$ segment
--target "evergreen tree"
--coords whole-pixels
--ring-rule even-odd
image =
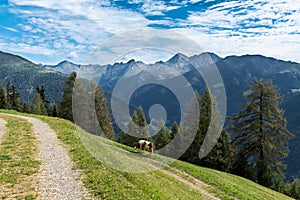
[[[117,140],[118,142],[132,147],[137,144],[138,139],[137,138],[122,131],[119,135],[119,136]]]
[[[0,84],[0,109],[7,109],[7,105],[8,107],[7,103],[7,99],[6,94],[4,89]]]
[[[226,130],[223,130],[216,144],[209,154],[206,157],[205,156],[201,162],[201,165],[207,167],[219,170],[221,171],[230,172],[232,165],[233,152],[229,134],[228,134]]]
[[[30,104],[31,103],[23,103],[23,104],[22,108],[23,106],[22,111],[25,113],[32,113],[32,108]]]
[[[118,140],[119,142],[129,146],[134,146],[137,142],[138,140],[143,139],[151,140],[149,132],[147,128],[147,125],[146,118],[143,111],[142,107],[140,106],[137,110],[133,112],[132,117],[128,124],[128,135],[127,133],[121,132],[121,133]]]
[[[95,105],[96,113],[99,124],[101,128],[104,132],[107,138],[114,140],[114,131],[112,126],[112,122],[108,108],[106,100],[102,91],[98,86],[93,86],[96,87],[95,92]]]
[[[162,148],[166,146],[166,145],[170,143],[171,137],[170,131],[164,126],[163,122],[161,122],[160,125],[159,132],[155,135],[152,137],[155,145],[155,147],[157,150]]]
[[[100,128],[99,125],[96,114],[95,109],[95,84],[92,84],[88,81],[84,81],[76,78],[72,92],[72,103],[71,107],[76,108],[72,114],[71,112],[72,118],[72,120],[76,121],[76,124],[86,131],[90,133],[91,134],[98,135],[102,135],[103,133]]]
[[[43,115],[47,115],[47,108],[46,108],[44,103],[40,96],[39,92],[37,91],[36,90],[36,94],[33,101],[33,106],[32,111],[34,114]]]
[[[6,89],[7,95],[6,95],[7,97],[8,109],[12,109],[18,111],[22,111],[22,103],[20,98],[20,94],[17,91],[16,86],[10,84],[12,83],[8,82],[7,84],[7,88]]]
[[[131,132],[136,138],[141,139],[149,139],[150,137],[149,131],[148,130],[147,123],[145,115],[141,106],[139,106],[136,112],[134,112],[132,116],[132,120],[128,127],[130,133]],[[135,123],[132,123],[133,122]]]
[[[58,111],[58,116],[61,118],[63,118],[71,121],[74,122],[72,108],[72,100],[73,90],[77,74],[75,73],[77,72],[72,72],[67,79],[65,84],[64,85],[62,100],[59,104]]]
[[[184,135],[183,126],[182,124],[181,129],[180,128],[176,121],[174,121],[171,127],[170,139],[171,143],[169,144],[171,145],[167,152],[170,155],[166,155],[166,156],[174,158],[177,158],[179,155],[180,157],[181,152],[183,149],[185,144],[183,143],[187,140],[186,139]]]
[[[174,121],[171,127],[171,139],[173,139],[175,137],[179,130],[179,127],[176,121]]]
[[[200,118],[200,126],[199,124],[201,134],[202,144],[204,147],[208,143],[212,143],[216,142],[215,145],[209,153],[201,160],[199,164],[203,166],[212,168],[223,171],[229,171],[231,167],[231,164],[233,153],[230,137],[227,132],[228,131],[223,130],[220,135],[215,133],[221,132],[221,126],[219,122],[219,113],[217,110],[215,99],[212,97],[208,88],[206,88],[203,97],[201,101]],[[211,131],[212,132],[208,133],[209,126]]]
[[[47,109],[48,111],[49,107],[49,102],[46,97],[45,90],[46,92],[44,85],[43,86],[42,84],[41,89],[38,85],[36,89],[39,94],[42,101]]]
[[[286,185],[285,191],[284,193],[289,196],[295,199],[299,200],[300,198],[300,181],[299,179],[295,179],[294,181]]]
[[[200,106],[200,97],[198,93],[196,93],[194,97],[191,101],[187,110],[184,116],[184,121],[180,126],[180,132],[181,136],[187,135],[190,132],[197,130],[196,134],[192,143],[182,156],[181,155],[180,159],[194,164],[199,164],[199,158],[198,154],[201,147],[201,145],[203,141],[203,136],[201,135],[201,131],[199,128],[199,112],[193,107],[196,105]],[[191,123],[194,122],[196,118],[198,118],[197,123],[193,124]],[[185,140],[181,139],[181,143],[185,143]]]
[[[254,79],[254,83],[249,93],[244,95],[247,101],[244,109],[230,118],[232,123],[229,129],[233,131],[236,135],[233,142],[238,152],[239,161],[242,162],[241,166],[244,167],[245,163],[249,170],[247,173],[252,173],[247,177],[252,177],[252,179],[262,185],[276,189],[278,182],[283,182],[283,174],[281,170],[286,166],[280,161],[288,155],[288,149],[287,140],[293,136],[286,128],[286,121],[283,116],[284,112],[279,107],[279,103],[282,103],[282,98],[271,81],[266,82]]]
[[[225,171],[229,171],[231,166],[232,153],[233,153],[229,135],[226,131],[222,131],[220,137],[219,134],[221,130],[221,126],[219,122],[219,113],[217,110],[215,99],[211,97],[210,92],[207,87],[204,92],[203,96],[200,100],[198,93],[193,101],[193,102],[198,104],[200,109],[200,115],[198,115],[199,119],[198,124],[192,127],[197,128],[197,132],[195,137],[192,143],[188,149],[181,158],[182,159],[191,163],[203,166]],[[196,117],[196,112],[190,109],[185,117],[189,122]],[[207,154],[205,153],[200,151],[210,149],[212,144],[216,144],[214,146],[206,156],[200,160],[199,153]],[[208,130],[211,132],[208,135]]]
[[[73,88],[73,105],[76,109],[73,114],[73,116],[76,121],[77,125],[86,131],[90,133],[95,135],[104,136],[104,135],[108,138],[112,140],[114,139],[114,132],[110,115],[104,95],[100,88],[93,82],[82,80],[77,79],[75,86],[77,86]]]
[[[48,115],[53,117],[57,117],[58,116],[56,104],[52,103],[54,104],[50,104],[48,111]]]
[[[214,112],[213,114],[212,111],[215,111],[216,107],[215,109],[215,104],[212,104],[212,100],[209,89],[207,87],[204,92],[203,97],[200,102],[200,116],[199,127],[202,133],[203,133],[202,138],[203,139],[208,130],[212,114],[215,115],[212,117],[218,117],[218,113]],[[212,106],[214,106],[213,108],[214,110],[212,110]]]

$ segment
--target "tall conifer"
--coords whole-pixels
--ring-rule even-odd
[[[112,124],[112,120],[110,115],[105,97],[103,91],[97,86],[95,86],[95,106],[97,118],[98,121],[100,126],[107,138],[114,140],[114,132]]]
[[[74,121],[73,117],[72,106],[72,100],[73,90],[77,74],[75,73],[77,72],[72,72],[67,79],[64,85],[63,93],[61,102],[59,103],[58,112],[58,116],[65,119],[69,120],[73,122]]]
[[[4,89],[0,84],[0,109],[7,109],[7,99],[6,94]]]
[[[247,101],[242,110],[237,114],[230,118],[232,123],[229,130],[233,130],[236,136],[233,142],[239,154],[239,159],[237,164],[240,168],[236,169],[236,173],[245,173],[244,169],[241,168],[249,168],[246,172],[251,174],[245,175],[262,185],[279,190],[276,186],[279,182],[283,182],[283,174],[281,170],[285,168],[285,166],[281,161],[288,155],[288,139],[292,137],[292,135],[286,128],[286,121],[283,116],[284,112],[279,107],[279,105],[283,99],[276,88],[271,81],[264,82],[264,81],[254,79],[254,84],[251,86],[250,91],[244,94]]]

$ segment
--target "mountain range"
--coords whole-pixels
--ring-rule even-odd
[[[298,107],[300,100],[300,64],[295,62],[279,60],[274,58],[257,55],[229,56],[222,58],[213,53],[204,53],[189,57],[179,53],[174,56],[166,62],[159,61],[153,64],[146,64],[139,61],[131,60],[125,63],[117,63],[109,65],[76,64],[66,61],[64,61],[56,65],[37,65],[25,59],[10,54],[0,53],[0,84],[3,85],[8,81],[19,83],[21,95],[29,98],[25,88],[29,86],[35,87],[36,84],[45,84],[55,102],[61,97],[62,86],[67,74],[76,71],[80,77],[91,78],[97,81],[109,98],[114,94],[114,89],[121,85],[124,89],[124,95],[128,93],[132,94],[129,101],[131,105],[137,106],[142,105],[149,120],[149,110],[153,104],[160,104],[165,108],[167,116],[167,124],[171,124],[174,121],[180,121],[180,117],[179,103],[174,93],[170,89],[159,84],[167,85],[169,82],[177,84],[183,76],[192,87],[202,95],[206,85],[198,69],[191,63],[196,63],[203,69],[208,68],[217,67],[224,83],[227,99],[227,116],[237,113],[241,109],[240,105],[245,102],[243,94],[249,90],[249,86],[253,83],[253,78],[267,80],[271,80],[278,88],[280,94],[284,96],[284,101],[280,106],[284,110],[288,128],[296,137],[289,141],[289,146],[290,152],[288,157],[285,161],[289,167],[285,172],[288,180],[294,177],[300,177],[300,156],[299,152],[300,148],[300,113]],[[146,84],[132,91],[127,91],[133,86],[129,83],[134,83],[139,86],[146,82]],[[28,86],[22,87],[23,83]],[[55,94],[50,92],[55,90]]]

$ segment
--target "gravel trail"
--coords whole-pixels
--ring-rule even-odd
[[[0,144],[1,142],[1,138],[5,135],[6,131],[6,121],[4,119],[0,118]]]
[[[79,174],[72,170],[72,163],[69,156],[67,151],[62,145],[58,139],[55,131],[51,129],[47,123],[45,123],[38,119],[28,117],[24,117],[18,116],[19,117],[28,120],[31,124],[32,122],[34,134],[40,142],[39,147],[40,151],[37,158],[42,161],[40,168],[40,170],[37,175],[38,187],[36,188],[39,194],[39,199],[64,200],[70,199],[74,200],[81,199],[90,199],[90,195],[88,193],[84,188],[81,181],[78,180]]]

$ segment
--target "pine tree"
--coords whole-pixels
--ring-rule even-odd
[[[212,100],[209,89],[207,87],[204,92],[203,96],[200,102],[200,116],[199,127],[202,133],[203,133],[202,138],[203,139],[206,133],[207,133],[211,118],[212,112]],[[217,117],[218,114],[216,113],[212,113],[216,115],[213,117]],[[213,106],[215,106],[214,104]],[[215,110],[215,107],[214,108]]]
[[[199,124],[200,129],[202,142],[202,146],[208,146],[215,143],[214,147],[211,150],[204,158],[202,158],[199,164],[203,166],[212,168],[223,171],[229,171],[231,167],[231,162],[233,154],[232,146],[231,144],[230,137],[227,132],[228,131],[223,130],[220,135],[218,134],[221,130],[221,126],[219,122],[219,114],[215,100],[211,95],[209,89],[206,87],[203,97],[201,101],[200,118],[200,126]],[[210,133],[208,130],[210,127]]]
[[[41,87],[41,89],[38,85],[36,89],[39,94],[41,99],[45,106],[48,111],[49,108],[49,102],[46,97],[46,93],[45,92],[46,90],[43,84]]]
[[[150,137],[149,131],[148,130],[147,123],[145,115],[141,106],[139,106],[136,112],[134,112],[132,116],[132,120],[128,127],[129,131],[132,134],[137,138],[140,139],[149,139]],[[133,122],[135,123],[132,123]]]
[[[173,139],[175,137],[179,130],[179,127],[176,121],[174,121],[171,127],[171,139]]]
[[[39,92],[37,91],[36,90],[36,94],[33,101],[33,106],[32,111],[34,114],[43,115],[47,115],[47,108],[46,108],[44,103],[40,96]]]
[[[30,103],[23,103],[22,110],[24,113],[32,113],[32,105],[31,107]]]
[[[129,146],[133,147],[137,143],[138,139],[135,137],[126,133],[127,132],[122,131],[119,135],[118,139],[117,140],[118,142],[126,145]]]
[[[228,134],[226,130],[223,130],[217,142],[214,147],[209,153],[206,157],[205,156],[201,162],[201,165],[207,167],[219,170],[221,171],[230,172],[232,165],[233,152],[229,134]]]
[[[102,91],[98,86],[96,86],[95,93],[95,105],[96,113],[99,124],[101,128],[104,132],[107,138],[114,140],[114,131],[112,126],[112,122],[108,108],[106,100]]]
[[[22,111],[22,104],[21,100],[20,95],[17,91],[16,86],[10,84],[12,83],[8,82],[7,85],[6,89],[7,95],[6,95],[7,97],[8,109],[12,109],[18,111]]]
[[[57,109],[56,105],[53,103],[54,104],[50,104],[48,111],[48,115],[53,117],[57,117],[58,116]]]
[[[67,79],[65,84],[64,85],[62,100],[59,104],[58,111],[58,116],[61,118],[63,118],[71,121],[74,122],[72,108],[72,100],[73,90],[77,74],[75,73],[77,72],[72,72]]]
[[[95,84],[92,84],[88,81],[84,81],[76,78],[72,92],[72,103],[71,107],[76,108],[72,114],[72,118],[76,123],[76,124],[89,133],[95,135],[102,135],[104,134],[99,125],[96,114],[95,101],[95,91],[96,87]]]
[[[142,107],[140,106],[137,110],[133,112],[132,117],[128,124],[128,133],[121,132],[121,133],[118,140],[121,143],[130,146],[134,146],[138,140],[143,139],[151,140],[149,132],[147,128],[147,125],[146,118],[143,111]]]
[[[229,171],[231,166],[232,153],[233,153],[229,135],[226,131],[221,131],[221,126],[219,122],[219,113],[217,109],[216,103],[213,97],[212,97],[208,88],[206,88],[201,99],[197,93],[194,101],[193,99],[194,104],[198,104],[200,109],[200,113],[199,117],[198,124],[193,126],[197,131],[196,135],[192,143],[188,149],[181,158],[182,159],[191,163],[203,166],[225,171]],[[185,118],[188,122],[193,120],[197,115],[196,111],[190,109],[186,115]],[[200,156],[206,156],[200,159]],[[221,132],[221,135],[218,134]]]
[[[7,109],[7,105],[8,107],[7,103],[7,99],[6,94],[4,89],[0,84],[0,109]]]
[[[181,131],[176,121],[174,121],[171,127],[170,133],[169,137],[170,137],[169,141],[170,146],[164,152],[160,152],[160,154],[177,159],[181,155],[185,145],[184,143],[186,138],[185,138],[182,130],[183,126],[182,124]],[[155,144],[156,146],[156,143]]]
[[[249,93],[244,95],[247,101],[244,109],[230,118],[232,123],[229,129],[233,131],[236,135],[233,142],[238,152],[239,162],[242,162],[241,167],[245,166],[249,169],[246,173],[252,173],[247,175],[260,184],[269,187],[276,189],[275,184],[283,181],[283,174],[281,170],[286,166],[280,161],[288,155],[288,139],[292,137],[292,135],[286,128],[286,121],[283,116],[284,112],[279,108],[279,104],[283,100],[279,93],[271,81],[266,82],[254,79],[254,83]]]
[[[294,181],[286,185],[286,187],[284,193],[289,196],[295,199],[300,199],[300,181],[299,179],[295,179]]]
[[[182,160],[195,164],[199,164],[199,158],[198,153],[201,147],[202,141],[203,141],[203,137],[201,134],[201,130],[199,129],[199,111],[194,106],[198,106],[199,109],[200,101],[200,97],[198,93],[196,91],[195,95],[191,101],[186,112],[184,116],[183,122],[180,126],[180,130],[179,132],[182,136],[187,137],[188,134],[197,130],[196,134],[190,146],[180,158]],[[187,142],[182,137],[181,142],[183,143]],[[195,119],[198,119],[196,121],[195,123]]]
[[[155,146],[155,147],[157,150],[162,148],[166,146],[166,145],[170,143],[171,137],[170,131],[169,131],[167,127],[165,127],[163,122],[161,122],[160,125],[158,133],[156,133],[152,138],[154,142]]]

